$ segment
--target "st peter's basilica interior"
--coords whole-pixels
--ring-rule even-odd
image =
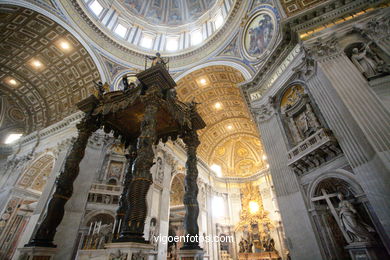
[[[273,260],[387,260],[390,256],[390,0],[0,0],[0,260]]]

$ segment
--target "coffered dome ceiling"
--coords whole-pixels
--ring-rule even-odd
[[[77,111],[75,105],[80,100],[89,96],[93,88],[93,80],[99,80],[100,76],[96,66],[88,52],[76,38],[65,29],[52,20],[32,10],[20,7],[0,5],[0,93],[2,97],[0,116],[0,144],[4,139],[4,135],[11,131],[21,132],[27,134],[37,129],[41,129],[61,120],[65,117]]]
[[[235,69],[227,66],[211,66],[193,72],[180,79],[177,84],[177,92],[180,99],[185,102],[189,102],[194,99],[198,104],[198,111],[206,123],[206,128],[202,130],[198,131],[201,143],[198,149],[198,153],[203,160],[210,166],[217,165],[221,168],[223,177],[246,177],[254,174],[265,168],[266,164],[263,158],[263,151],[255,124],[251,120],[248,110],[239,89],[238,84],[244,81],[242,74]]]

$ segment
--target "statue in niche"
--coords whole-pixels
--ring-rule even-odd
[[[361,48],[360,49],[356,47],[352,49],[352,51],[351,60],[354,64],[359,70],[366,78],[370,78],[382,73],[386,71],[386,67],[384,61],[377,56],[371,49],[368,44],[366,44]]]
[[[341,226],[349,237],[352,242],[362,242],[373,241],[373,234],[376,231],[372,227],[360,220],[358,213],[351,203],[343,198],[345,197],[340,193],[337,194],[338,198],[340,201],[338,206],[339,216]]]
[[[156,167],[156,174],[155,178],[158,183],[162,184],[164,176],[164,169],[162,159],[163,158],[159,157],[157,158]]]
[[[97,249],[102,249],[106,243],[108,243],[111,241],[112,237],[111,237],[113,229],[113,224],[111,223],[109,224],[104,224],[101,226],[98,234],[99,240],[97,247]]]
[[[150,222],[149,237],[149,241],[151,245],[153,245],[155,251],[157,248],[158,244],[156,240],[157,238],[157,222],[156,218],[152,218]]]

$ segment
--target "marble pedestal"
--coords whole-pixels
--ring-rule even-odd
[[[126,260],[157,260],[157,253],[152,245],[143,243],[123,242],[119,242],[117,243],[112,243],[106,244],[104,249],[90,250],[79,250],[76,259],[79,260],[87,260],[91,259],[98,260],[111,260],[115,259]]]
[[[50,260],[54,257],[58,250],[58,248],[46,247],[24,247],[16,249],[19,251],[19,255],[18,260],[32,260],[36,259],[45,260]]]
[[[380,255],[380,251],[378,247],[370,243],[366,242],[357,242],[349,245],[345,247],[349,252],[352,260],[379,260],[383,259]]]
[[[204,252],[203,250],[195,249],[191,250],[179,250],[178,252],[179,260],[203,260]]]

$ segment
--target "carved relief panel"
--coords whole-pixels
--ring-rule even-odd
[[[295,84],[286,90],[282,96],[280,106],[281,112],[283,116],[283,120],[285,124],[290,137],[289,142],[294,146],[298,144],[315,133],[315,132],[321,128],[321,125],[315,112],[314,111],[308,96],[304,91],[303,85]]]
[[[304,91],[304,87],[297,82],[286,89],[281,96],[279,103],[282,123],[284,127],[288,143],[290,149],[288,152],[288,165],[298,174],[302,174],[316,167],[340,154],[341,152],[337,141],[330,130],[325,128],[320,119],[320,112],[316,108],[310,99],[309,95]]]

